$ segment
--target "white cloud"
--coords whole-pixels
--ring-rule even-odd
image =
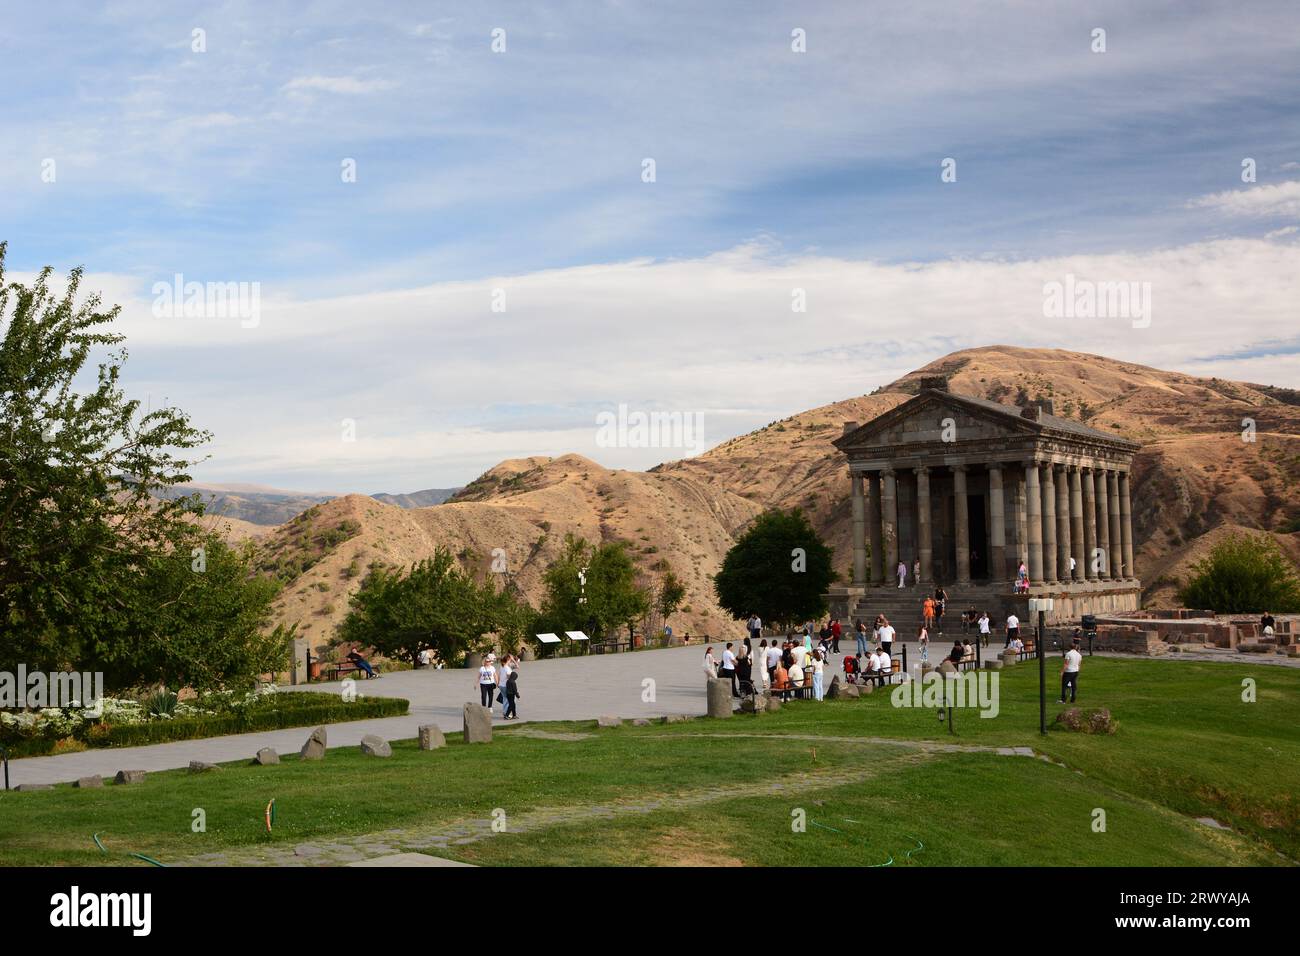
[[[381,92],[395,88],[397,84],[392,81],[381,79],[365,79],[354,76],[329,76],[313,75],[292,78],[283,88],[286,92],[295,93],[306,91],[320,91],[352,95]]]
[[[457,483],[504,457],[579,451],[610,465],[642,468],[682,453],[655,449],[611,451],[594,447],[595,414],[625,401],[633,408],[703,413],[709,445],[784,415],[869,391],[952,350],[997,343],[1087,351],[1165,368],[1205,368],[1293,388],[1299,381],[1294,303],[1300,300],[1300,249],[1294,244],[1236,238],[1143,253],[897,265],[827,256],[789,254],[764,241],[690,260],[636,260],[305,302],[264,287],[261,325],[245,330],[237,320],[155,319],[140,280],[90,275],[84,288],[104,288],[125,307],[119,324],[131,347],[133,391],[167,396],[216,433],[214,460],[200,471],[205,479],[283,482],[290,467],[312,486],[399,489]],[[1151,327],[1135,329],[1130,319],[1044,319],[1043,285],[1065,278],[1151,283]],[[356,418],[360,440],[344,448],[337,438],[342,418]],[[792,289],[806,290],[807,313],[791,311]],[[491,312],[493,289],[505,290],[507,312]],[[203,276],[196,279],[239,280],[257,276]],[[1271,359],[1233,359],[1265,352]]]
[[[1288,181],[1283,183],[1251,186],[1237,190],[1232,190],[1206,195],[1193,200],[1188,205],[1194,208],[1206,208],[1231,216],[1267,217],[1300,215],[1300,181]]]

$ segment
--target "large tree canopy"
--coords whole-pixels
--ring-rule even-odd
[[[826,611],[825,594],[837,576],[831,568],[833,552],[820,538],[802,511],[798,508],[788,511],[773,509],[760,514],[728,552],[715,579],[715,591],[720,605],[738,619],[755,612],[768,624],[794,623],[818,617]]]
[[[104,670],[111,688],[163,682],[173,686],[212,686],[273,668],[284,655],[266,653],[267,586],[251,580],[247,562],[210,538],[197,521],[203,507],[194,496],[161,501],[150,492],[189,480],[187,453],[209,439],[177,408],[142,409],[139,401],[128,399],[118,383],[126,356],[121,336],[109,330],[119,308],[101,309],[99,297],[80,295],[81,269],[73,270],[61,295],[50,289],[51,268],[44,269],[30,286],[5,280],[5,244],[0,243],[0,546],[0,666],[4,668]],[[82,372],[94,352],[102,356],[92,382]],[[202,632],[201,647],[180,648]],[[289,636],[280,632],[275,639],[284,646]]]
[[[1300,586],[1294,566],[1274,540],[1265,535],[1234,534],[1216,544],[1208,557],[1191,565],[1192,575],[1179,592],[1180,601],[1187,607],[1209,609],[1219,613],[1300,612]]]

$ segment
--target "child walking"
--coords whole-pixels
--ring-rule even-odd
[[[504,719],[509,720],[517,719],[516,700],[521,696],[518,689],[518,669],[510,671],[505,688],[505,710]]]

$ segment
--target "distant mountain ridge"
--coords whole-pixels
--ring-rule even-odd
[[[244,483],[215,484],[191,483],[155,491],[155,496],[170,499],[198,493],[204,502],[207,515],[270,528],[281,525],[314,506],[340,498],[346,495],[317,492],[302,492]],[[403,509],[427,507],[443,503],[460,488],[422,490],[407,494],[378,494],[371,496],[377,500]]]
[[[403,508],[420,508],[441,504],[457,494],[462,489],[459,487],[440,489],[427,489],[406,494],[399,494],[377,493],[370,496],[376,500]]]

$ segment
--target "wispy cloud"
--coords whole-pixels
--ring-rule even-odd
[[[326,76],[314,75],[293,78],[282,88],[289,93],[315,91],[352,95],[377,93],[393,89],[399,84],[392,81],[378,78],[367,79],[355,76]]]
[[[1192,207],[1212,209],[1230,216],[1249,217],[1291,216],[1300,215],[1300,181],[1288,181],[1283,183],[1254,185],[1240,189],[1230,190],[1199,197],[1189,203]]]

